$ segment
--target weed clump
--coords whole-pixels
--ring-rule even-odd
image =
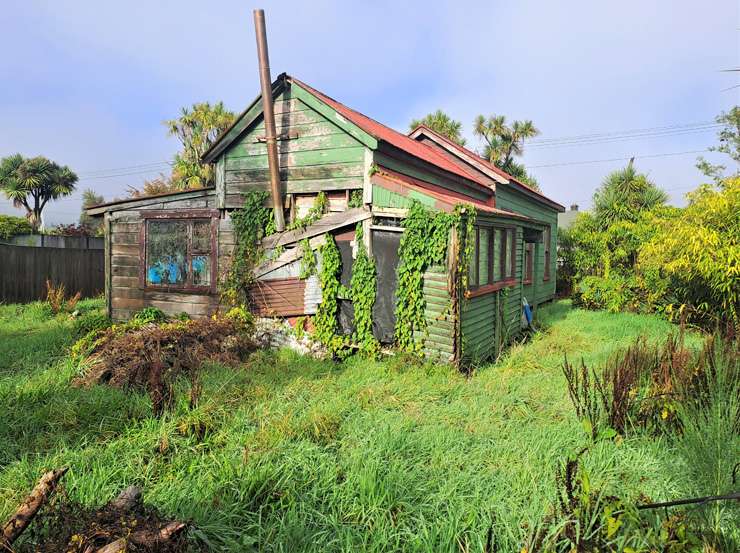
[[[243,317],[240,311],[234,315],[189,321],[177,321],[158,324],[151,323],[143,324],[136,320],[120,326],[114,325],[103,331],[93,331],[73,347],[73,353],[89,359],[84,372],[75,382],[82,385],[105,384],[113,387],[145,391],[150,395],[155,415],[159,416],[173,403],[173,383],[181,376],[196,382],[198,369],[205,360],[233,366],[240,362],[247,354],[255,349],[251,319]]]

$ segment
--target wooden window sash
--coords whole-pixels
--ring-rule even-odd
[[[218,273],[217,275],[218,262],[217,239],[219,219],[219,210],[197,209],[195,210],[158,210],[142,211],[141,215],[143,220],[140,229],[139,241],[140,253],[139,280],[139,288],[145,290],[184,293],[216,294],[217,290]],[[187,224],[186,261],[188,269],[186,281],[183,285],[155,285],[147,282],[147,243],[149,228],[149,222],[154,220],[165,221],[185,221]],[[194,255],[209,255],[210,261],[210,283],[206,285],[193,285],[193,278],[192,263]],[[195,251],[192,243],[194,223],[199,221],[210,222],[210,251]]]

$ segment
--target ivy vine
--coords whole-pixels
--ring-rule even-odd
[[[350,292],[354,313],[355,332],[353,338],[354,342],[359,346],[360,352],[368,356],[373,357],[377,355],[380,349],[380,344],[373,335],[372,310],[376,298],[377,282],[376,265],[374,259],[369,256],[364,244],[362,223],[357,223],[355,241],[357,249],[357,254],[352,269],[352,275],[350,285]]]
[[[272,209],[264,205],[270,194],[266,191],[251,191],[246,195],[244,206],[231,212],[232,227],[235,235],[235,245],[230,266],[222,281],[222,299],[228,304],[235,305],[248,303],[247,291],[254,282],[253,270],[263,259],[264,251],[260,245],[261,239],[275,232],[275,227]]]
[[[299,242],[299,246],[301,249],[301,260],[299,274],[299,279],[306,279],[315,274],[317,270],[317,263],[315,254],[307,237]]]
[[[312,206],[304,217],[300,218],[297,217],[288,225],[287,230],[303,230],[305,229],[320,219],[328,210],[329,205],[327,196],[323,191],[318,193]]]
[[[424,312],[426,303],[423,293],[423,275],[430,266],[446,263],[449,234],[452,228],[456,229],[459,237],[457,251],[452,252],[456,260],[455,269],[461,276],[460,283],[464,291],[468,287],[467,266],[475,244],[467,238],[471,236],[475,219],[475,210],[465,205],[458,205],[453,213],[433,211],[414,200],[402,225],[404,229],[399,246],[399,257],[395,336],[397,346],[404,351],[418,353],[423,345],[422,340],[418,339],[426,330],[427,326]],[[458,291],[453,289],[452,301],[455,301]]]
[[[341,270],[341,256],[333,236],[329,234],[325,234],[325,243],[320,246],[319,250],[321,257],[321,270],[319,274],[319,278],[322,294],[322,300],[319,304],[314,319],[314,335],[322,343],[328,346],[337,332],[338,297],[341,286],[340,280]]]

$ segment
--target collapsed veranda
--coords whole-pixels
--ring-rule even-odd
[[[332,234],[342,257],[341,283],[349,286],[356,249],[355,226],[362,224],[365,247],[376,263],[378,287],[372,312],[374,336],[384,345],[394,341],[398,249],[404,220],[413,201],[435,211],[453,212],[459,204],[476,212],[466,291],[459,285],[463,276],[452,258],[456,248],[449,248],[447,263],[428,268],[422,279],[427,329],[417,339],[428,355],[455,362],[490,359],[527,324],[522,314],[523,299],[534,309],[555,297],[557,214],[565,209],[467,149],[421,125],[407,136],[351,109],[290,75],[280,75],[272,84],[278,144],[282,206],[288,223],[306,215],[320,191],[328,197],[328,212],[309,227],[275,234],[265,238],[262,246],[279,254],[255,269],[256,283],[250,292],[253,311],[261,316],[291,318],[315,314],[322,297],[318,277],[300,278],[302,248],[297,245],[306,238],[317,253],[325,235]],[[236,241],[229,213],[244,206],[245,195],[252,191],[271,189],[262,103],[259,95],[204,155],[203,161],[215,165],[215,187],[102,204],[89,209],[88,214],[104,217],[107,310],[118,321],[149,305],[174,315],[185,312],[194,317],[208,316],[220,307],[218,283],[230,265]],[[352,331],[352,301],[342,299],[339,306],[339,325],[346,334]]]

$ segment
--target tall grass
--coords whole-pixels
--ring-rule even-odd
[[[340,365],[306,358],[288,351],[255,353],[239,370],[213,365],[201,374],[198,405],[191,404],[188,383],[179,383],[173,410],[156,420],[147,397],[103,387],[80,389],[69,386],[76,369],[65,356],[72,322],[63,316],[53,317],[36,306],[0,307],[0,336],[13,335],[13,341],[0,340],[0,421],[0,520],[13,510],[45,467],[70,466],[64,485],[69,499],[87,506],[102,505],[128,484],[142,485],[145,499],[169,517],[193,521],[192,536],[215,551],[480,551],[518,551],[556,499],[551,478],[561,459],[580,449],[586,437],[570,406],[560,366],[564,354],[598,364],[642,334],[656,340],[671,328],[657,317],[577,311],[562,301],[540,311],[540,318],[547,329],[528,344],[514,348],[498,365],[484,367],[468,378],[445,366],[352,359]],[[622,442],[603,441],[593,445],[583,462],[594,487],[622,497],[672,499],[686,492],[688,475],[675,467],[678,459],[664,438],[627,437]]]
[[[737,344],[726,343],[716,340],[712,346],[706,350],[706,369],[696,377],[700,380],[694,385],[701,391],[678,405],[678,416],[682,424],[682,431],[676,442],[676,450],[682,462],[680,469],[686,475],[686,492],[693,496],[720,495],[740,491],[740,358]],[[710,541],[721,551],[737,551],[740,546],[738,531],[740,527],[740,505],[736,502],[725,501],[708,503],[692,511],[692,515],[699,520],[700,526],[706,529]]]

